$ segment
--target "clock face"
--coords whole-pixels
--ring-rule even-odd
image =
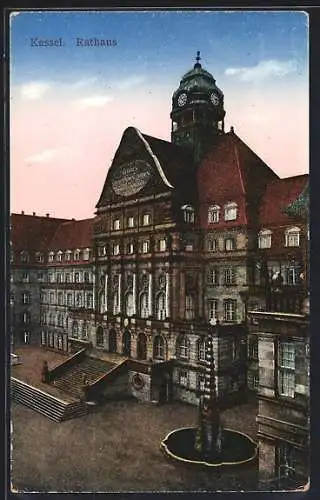
[[[180,107],[185,105],[187,101],[187,94],[185,93],[183,93],[179,95],[178,100],[178,104]]]
[[[220,100],[219,101],[219,97],[216,93],[212,93],[210,96],[210,99],[213,104],[214,106],[215,104],[215,106],[219,104]]]

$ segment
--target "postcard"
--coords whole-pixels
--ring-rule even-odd
[[[10,293],[10,472],[12,493],[202,492],[307,490],[309,478],[309,134],[308,15],[303,11],[194,10],[20,10],[10,12]]]

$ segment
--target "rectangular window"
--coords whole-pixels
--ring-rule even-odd
[[[299,282],[299,269],[295,267],[292,266],[287,268],[287,284],[290,285],[297,285]]]
[[[120,253],[120,245],[118,244],[114,244],[113,247],[113,255],[119,255]]]
[[[218,270],[215,268],[213,268],[209,270],[208,277],[208,282],[211,284],[218,284]]]
[[[295,392],[295,347],[294,343],[284,342],[279,344],[279,394],[289,397],[294,398]]]
[[[133,216],[129,216],[127,220],[127,225],[129,228],[133,228],[134,226],[134,218]]]
[[[161,252],[165,252],[166,250],[166,240],[164,239],[160,239],[159,242],[159,251]]]
[[[67,306],[72,306],[73,299],[73,295],[70,293],[68,293],[67,296]]]
[[[188,372],[189,371],[180,369],[179,372],[179,384],[186,387],[188,386],[188,382],[189,380],[188,376]]]
[[[219,208],[211,208],[213,209],[209,209],[208,214],[208,222],[211,223],[218,223],[219,221],[219,214],[220,216]]]
[[[234,299],[227,299],[225,300],[224,301],[224,321],[227,322],[232,322],[236,320],[236,311],[237,301]]]
[[[236,220],[237,218],[237,205],[235,204],[232,204],[225,206],[225,220],[227,221]]]
[[[70,261],[71,257],[71,252],[69,251],[65,253],[65,259],[66,261]]]
[[[258,339],[256,338],[249,338],[248,341],[248,357],[252,359],[258,360]]]
[[[197,379],[197,390],[198,392],[203,393],[205,388],[205,378],[204,374],[198,374]]]
[[[148,253],[149,251],[149,241],[146,240],[142,242],[142,253]]]
[[[26,283],[30,281],[29,278],[29,274],[27,273],[22,273],[22,282]]]
[[[54,260],[54,254],[53,253],[49,253],[48,261],[51,262],[55,261]]]
[[[133,243],[128,243],[127,248],[127,254],[133,254],[134,252],[134,247]]]
[[[120,230],[120,219],[115,219],[113,222],[113,230]]]
[[[227,238],[225,241],[225,250],[228,251],[233,251],[235,248],[235,242],[233,238]]]
[[[209,299],[208,302],[208,313],[209,319],[216,319],[218,316],[218,300],[216,299]]]
[[[143,226],[147,226],[150,225],[151,218],[150,214],[143,214],[142,223]]]
[[[230,285],[235,283],[234,274],[233,269],[232,268],[228,268],[224,270],[224,282],[226,285]]]
[[[74,279],[75,283],[79,283],[80,281],[80,276],[79,272],[75,272],[74,275]]]
[[[50,304],[54,304],[55,302],[55,296],[54,292],[51,292],[49,296],[49,300]]]
[[[31,297],[29,293],[27,292],[26,292],[22,294],[22,303],[25,304],[29,304],[31,301]]]
[[[87,249],[83,251],[83,260],[89,260],[90,256],[90,251],[91,250]]]
[[[209,239],[207,243],[207,247],[208,251],[212,251],[211,252],[217,251],[217,241],[214,239]]]
[[[193,251],[193,243],[192,241],[188,241],[187,243],[186,241],[185,247],[185,251],[190,252],[188,251]]]

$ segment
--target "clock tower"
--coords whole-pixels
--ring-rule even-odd
[[[195,64],[193,69],[187,72],[181,79],[179,87],[174,93],[172,99],[172,110],[170,115],[172,122],[171,137],[171,141],[178,145],[192,148],[195,161],[200,161],[216,135],[224,133],[224,98],[223,93],[216,85],[214,77],[208,72],[201,67],[200,60],[200,53],[198,50]]]

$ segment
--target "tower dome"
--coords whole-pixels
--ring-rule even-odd
[[[205,70],[200,63],[200,51],[198,51],[194,67],[183,75],[178,88],[173,94],[172,101],[172,110],[176,108],[181,109],[184,98],[179,100],[179,96],[186,94],[188,98],[184,105],[205,104],[209,103],[213,104],[219,101],[220,107],[223,106],[223,93],[216,84],[216,81],[211,73]]]
[[[224,118],[225,114],[224,105],[224,95],[217,85],[213,75],[204,69],[200,63],[200,53],[198,50],[194,67],[183,75],[178,88],[174,91],[172,99],[172,110],[170,116],[172,120],[171,141],[182,146],[188,146],[193,148],[195,159],[200,159],[213,137],[224,132]]]

